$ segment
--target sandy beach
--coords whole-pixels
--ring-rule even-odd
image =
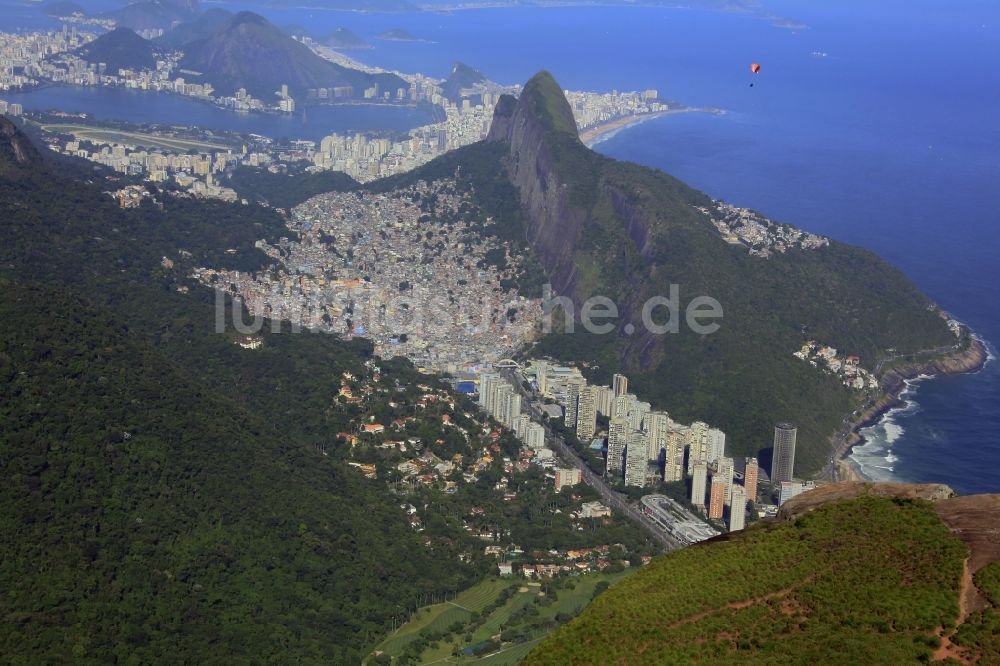
[[[663,116],[675,114],[697,112],[721,115],[725,112],[721,109],[699,108],[681,108],[664,111],[623,117],[589,128],[580,133],[580,140],[587,146],[591,148],[601,142],[611,138],[624,129]]]

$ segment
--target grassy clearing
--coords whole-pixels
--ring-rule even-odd
[[[560,581],[557,585],[545,584],[546,594],[539,582],[520,579],[490,579],[460,593],[452,602],[432,605],[419,610],[410,621],[380,644],[376,651],[388,656],[393,664],[482,664],[492,666],[505,666],[519,663],[530,650],[562,621],[577,614],[593,597],[595,590],[600,583],[614,584],[628,573],[586,575]],[[484,653],[477,655],[461,655],[468,646],[482,646]],[[450,632],[457,621],[461,626],[461,630]]]

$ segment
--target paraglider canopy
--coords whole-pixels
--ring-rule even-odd
[[[752,63],[750,66],[750,71],[755,74],[759,73],[761,69],[761,65],[757,63]]]

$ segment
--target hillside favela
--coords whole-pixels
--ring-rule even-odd
[[[1000,374],[995,363],[1000,144],[996,65],[1000,60],[1000,7],[969,0],[811,6],[774,0],[688,3],[341,0],[200,3],[196,0],[0,0],[0,469],[2,662],[14,664],[555,664],[1000,664]]]

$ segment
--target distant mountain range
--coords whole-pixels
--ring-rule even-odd
[[[78,14],[87,15],[87,10],[77,3],[66,1],[58,1],[56,2],[47,3],[42,6],[42,11],[47,15],[57,17],[61,17],[70,16],[74,14]]]
[[[139,36],[131,29],[124,27],[118,27],[78,49],[76,54],[89,63],[106,63],[108,72],[116,72],[120,69],[147,70],[155,70],[157,58],[161,55],[161,49],[155,44]]]
[[[120,9],[104,13],[101,17],[115,20],[119,27],[126,27],[136,31],[149,30],[162,30],[166,31],[183,22],[193,20],[201,10],[197,0],[144,0],[127,5]]]
[[[187,45],[200,40],[206,39],[222,28],[233,15],[230,11],[218,8],[212,8],[176,26],[155,41],[165,47],[176,50],[183,50]]]
[[[324,0],[321,5],[326,10],[391,13],[419,11],[419,7],[414,3],[407,0]],[[294,0],[262,0],[257,4],[278,9],[299,7],[303,5]]]
[[[338,65],[322,58],[259,15],[249,12],[241,12],[227,19],[219,29],[206,38],[187,44],[180,68],[200,72],[200,76],[188,75],[192,81],[210,82],[220,93],[231,94],[242,87],[256,97],[271,101],[281,85],[287,85],[293,96],[303,100],[309,88],[351,86],[356,97],[361,97],[366,88],[377,85],[380,91],[389,91],[394,95],[399,88],[408,88],[408,84],[397,76],[389,74],[370,74]]]

